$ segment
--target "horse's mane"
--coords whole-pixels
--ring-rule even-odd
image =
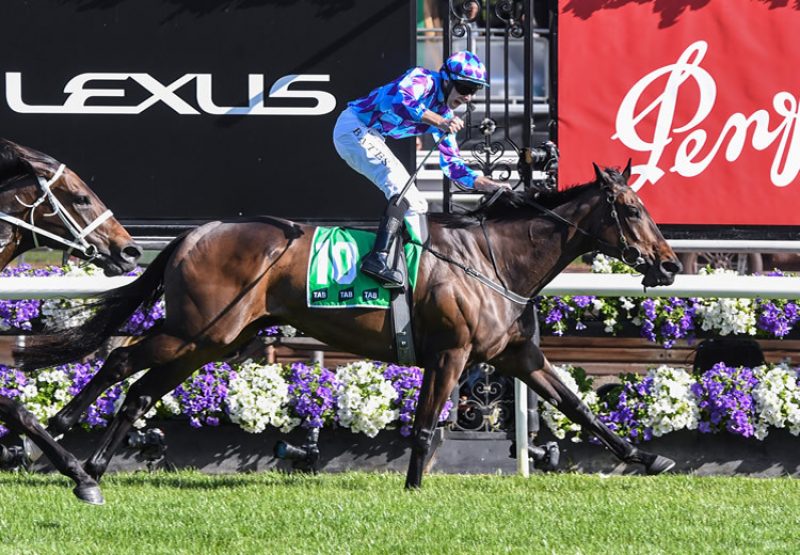
[[[39,163],[53,169],[58,168],[59,162],[50,156],[34,149],[17,144],[4,138],[0,138],[0,149],[7,148],[12,150],[20,157],[32,163]]]
[[[431,219],[447,227],[457,228],[477,225],[484,220],[507,220],[525,218],[529,217],[532,211],[539,212],[538,205],[551,209],[555,208],[573,200],[596,183],[590,182],[559,191],[547,192],[541,192],[532,188],[522,191],[509,191],[502,194],[492,203],[463,214],[429,214]],[[483,199],[487,199],[490,195],[485,195]]]
[[[54,172],[58,166],[59,162],[47,155],[36,150],[26,147],[17,144],[4,138],[0,138],[0,185],[4,185],[9,182],[26,174],[26,170],[19,160],[23,159],[32,165],[37,165],[45,167]]]

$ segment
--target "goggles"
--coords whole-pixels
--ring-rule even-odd
[[[460,81],[456,80],[453,81],[454,87],[459,94],[464,96],[473,95],[482,90],[483,86],[479,84],[471,82],[465,81]]]

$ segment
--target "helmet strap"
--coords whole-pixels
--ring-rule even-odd
[[[454,87],[454,80],[452,75],[448,70],[444,70],[448,77],[444,86],[443,90],[445,98],[445,104],[446,104],[452,91]]]

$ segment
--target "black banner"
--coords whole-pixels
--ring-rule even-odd
[[[230,0],[4,0],[0,5],[0,136],[45,152],[67,164],[86,181],[123,222],[137,220],[183,221],[266,214],[305,219],[349,220],[378,218],[385,202],[380,191],[348,167],[336,154],[331,140],[334,122],[347,102],[396,77],[413,64],[414,8],[412,0]],[[406,167],[411,167],[412,147],[408,141],[388,141]]]

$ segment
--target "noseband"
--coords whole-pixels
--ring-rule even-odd
[[[89,259],[95,258],[98,254],[97,247],[87,242],[86,237],[107,220],[114,215],[109,208],[84,228],[80,226],[51,190],[52,185],[61,177],[65,169],[65,165],[61,164],[51,179],[47,180],[39,175],[35,175],[42,193],[40,197],[31,204],[27,204],[15,196],[16,200],[23,206],[30,209],[30,223],[0,211],[0,220],[4,221],[30,231],[33,236],[35,246],[39,247],[39,235],[43,236],[80,252]],[[36,208],[47,201],[53,210],[45,217],[58,215],[64,226],[72,236],[71,240],[52,233],[36,225],[34,220]]]

